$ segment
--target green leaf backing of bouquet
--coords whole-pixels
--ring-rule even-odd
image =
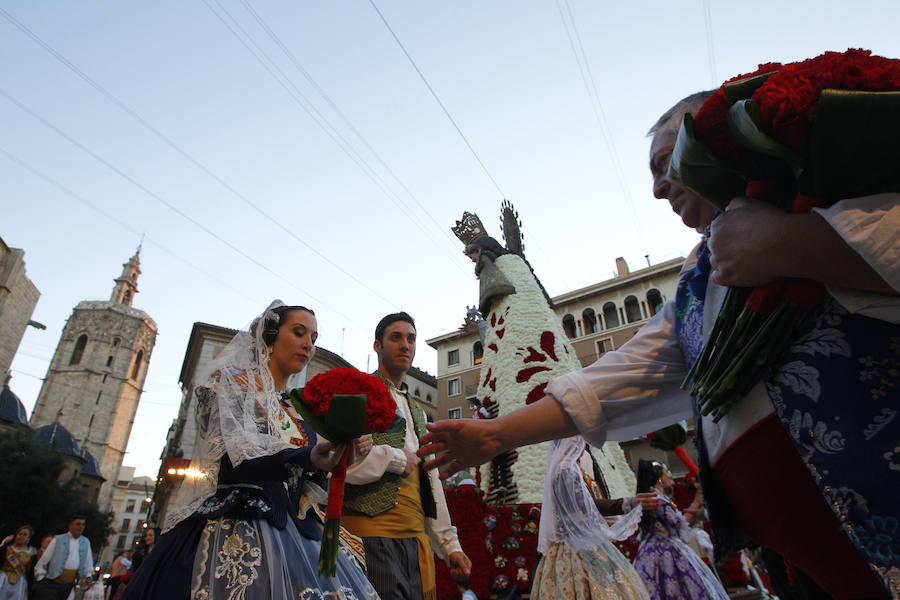
[[[302,400],[303,388],[291,390],[290,398],[294,407],[307,423],[319,434],[334,443],[342,443],[371,432],[366,425],[366,394],[334,394],[328,410],[323,416],[314,415],[312,411]]]
[[[650,441],[650,446],[667,451],[672,451],[683,444],[687,441],[687,433],[685,428],[681,423],[677,423],[658,430],[654,432],[654,436]]]
[[[829,199],[829,204],[844,199],[880,193],[900,191],[900,92],[874,92],[825,89],[821,92],[809,140],[809,170],[801,180],[801,191],[809,195]]]
[[[721,210],[724,210],[733,198],[744,193],[747,180],[743,172],[738,168],[715,157],[703,143],[697,139],[692,115],[689,113],[684,115],[669,164],[668,175],[688,187]]]

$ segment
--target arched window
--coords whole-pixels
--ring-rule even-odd
[[[131,377],[133,379],[137,379],[140,372],[141,364],[143,357],[143,352],[144,351],[140,350],[137,355],[135,361]]]
[[[430,404],[432,403],[432,397],[430,393],[429,393],[427,394],[426,395],[426,402]]]
[[[646,295],[647,304],[649,309],[651,317],[661,310],[663,305],[663,300],[661,294],[657,289],[653,288],[648,291]]]
[[[483,351],[483,345],[480,341],[476,341],[473,346],[473,364],[480,365],[482,362],[484,352]]]
[[[129,290],[130,291],[126,291],[124,295],[124,301],[125,303],[129,303],[131,299],[131,291]]]
[[[420,390],[417,386],[414,391],[414,397],[419,398],[421,395]]]
[[[563,328],[567,337],[570,339],[576,337],[575,319],[570,313],[564,316],[562,322]]]
[[[628,323],[639,321],[642,317],[639,304],[637,299],[635,296],[631,295],[625,298],[624,303],[626,318]]]
[[[606,302],[603,307],[603,317],[607,329],[618,327],[620,324],[617,311],[616,306],[613,302]]]
[[[595,313],[592,308],[588,308],[583,311],[582,316],[583,325],[585,334],[592,334],[598,331],[597,325],[597,321]]]
[[[70,365],[78,365],[82,359],[86,344],[88,340],[88,336],[86,334],[82,334],[77,340],[72,355],[70,359]]]
[[[117,337],[113,339],[112,345],[113,347],[117,347],[118,346],[120,342],[120,338],[118,337]]]

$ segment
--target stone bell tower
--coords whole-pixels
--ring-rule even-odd
[[[31,416],[30,424],[34,428],[57,422],[67,429],[82,447],[97,459],[104,482],[97,502],[101,510],[108,509],[128,442],[146,376],[150,357],[156,340],[157,324],[144,311],[132,307],[140,273],[140,248],[124,265],[121,275],[117,278],[109,301],[81,301],[74,309],[64,328]]]

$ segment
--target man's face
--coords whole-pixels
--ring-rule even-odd
[[[412,364],[416,349],[416,331],[413,325],[405,321],[395,321],[386,328],[382,342],[375,341],[375,349],[379,358],[379,365],[389,372],[407,371]]]
[[[668,176],[668,168],[677,135],[677,131],[670,125],[666,125],[658,130],[652,140],[650,150],[650,168],[653,179],[653,192],[655,197],[668,200],[674,212],[678,214],[686,226],[699,229],[706,229],[711,222],[716,211],[715,207],[690,190]]]
[[[81,536],[84,530],[85,526],[85,519],[74,519],[69,525],[69,532],[73,537],[77,537]]]

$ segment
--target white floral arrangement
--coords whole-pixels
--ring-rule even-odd
[[[495,301],[489,314],[484,316],[487,324],[477,397],[489,407],[495,404],[499,417],[525,405],[527,401],[536,400],[543,396],[543,389],[550,380],[582,368],[573,350],[568,344],[559,318],[549,306],[528,265],[517,254],[507,254],[496,257],[495,266],[514,285],[516,292]],[[518,489],[517,503],[538,503],[542,501],[547,463],[548,442],[520,448],[511,469],[513,483]],[[633,495],[635,487],[634,476],[619,445],[608,441],[595,455],[613,498]],[[490,465],[482,466],[482,486],[487,492],[491,486]]]

